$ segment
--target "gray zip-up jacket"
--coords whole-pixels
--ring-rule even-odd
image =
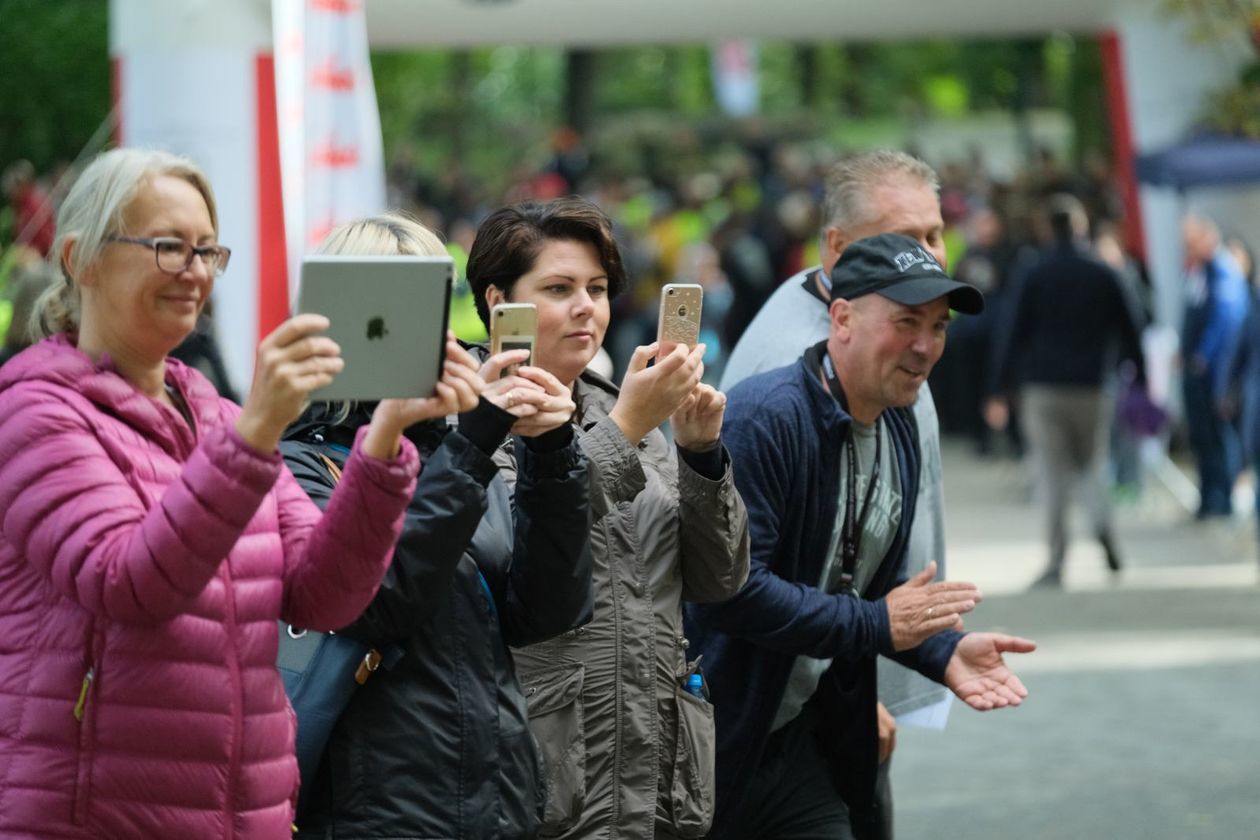
[[[712,482],[691,469],[660,430],[653,430],[636,448],[608,416],[616,401],[617,387],[588,371],[574,385],[579,441],[591,468],[592,548],[594,564],[594,618],[588,625],[514,653],[529,705],[530,725],[543,753],[548,797],[542,835],[570,838],[653,838],[659,826],[663,834],[687,838],[704,836],[713,817],[714,743],[712,706],[682,688],[695,663],[687,658],[680,602],[715,602],[731,597],[744,585],[750,564],[747,514],[735,488],[729,457],[723,452],[724,475]],[[509,453],[501,451],[506,478],[514,469]]]

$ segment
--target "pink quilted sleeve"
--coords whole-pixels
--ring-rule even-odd
[[[318,630],[336,630],[353,622],[370,603],[387,569],[403,523],[403,515],[413,493],[419,465],[418,453],[410,441],[403,439],[400,454],[388,462],[362,455],[360,444],[368,429],[360,428],[351,457],[321,519],[317,508],[287,470],[276,484],[285,554],[285,585],[284,620],[295,626]]]
[[[19,385],[6,391],[0,413],[0,508],[4,538],[63,594],[92,612],[128,622],[160,622],[184,611],[211,579],[283,469],[279,455],[262,456],[250,449],[229,426],[209,430],[155,506],[147,508],[110,458],[83,416],[66,404]]]

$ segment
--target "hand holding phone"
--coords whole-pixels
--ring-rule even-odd
[[[664,285],[661,291],[660,310],[658,322],[658,347],[657,358],[662,359],[667,356],[680,344],[693,349],[699,340],[703,293],[703,288],[697,284],[671,284]]]
[[[628,364],[617,401],[609,415],[630,442],[636,444],[650,431],[676,412],[694,391],[703,374],[704,344],[699,344],[689,352],[685,347],[676,345],[674,350],[649,368],[649,364],[658,346],[654,343],[636,348]]]
[[[502,303],[493,307],[490,316],[491,355],[513,350],[526,350],[530,355],[522,362],[511,365],[504,369],[501,376],[514,375],[519,367],[533,365],[537,330],[537,310],[535,304],[521,303]]]

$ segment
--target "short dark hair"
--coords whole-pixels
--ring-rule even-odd
[[[485,298],[486,290],[493,285],[509,298],[515,282],[531,270],[543,245],[550,241],[568,241],[588,243],[594,247],[608,279],[608,294],[611,299],[624,290],[627,280],[620,252],[612,232],[611,220],[598,206],[582,198],[572,196],[543,202],[529,201],[501,208],[486,218],[479,227],[468,257],[466,276],[473,293],[477,311],[484,324],[489,325],[489,308]]]

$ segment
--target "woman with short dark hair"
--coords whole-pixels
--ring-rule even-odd
[[[713,755],[712,711],[692,677],[699,665],[686,659],[681,600],[712,601],[731,597],[747,578],[749,555],[746,518],[719,435],[726,397],[701,382],[703,347],[678,346],[648,367],[657,345],[636,348],[621,388],[585,369],[602,345],[610,317],[609,300],[626,286],[625,273],[608,217],[592,203],[573,198],[504,207],[483,221],[470,253],[467,272],[483,321],[498,302],[533,303],[538,309],[535,363],[573,390],[576,436],[591,465],[595,607],[592,622],[556,639],[516,651],[516,662],[529,699],[531,724],[546,761],[547,799],[544,835],[574,838],[702,837],[712,817]],[[498,456],[509,478],[517,468],[511,450]],[[657,426],[671,420],[673,445]]]

